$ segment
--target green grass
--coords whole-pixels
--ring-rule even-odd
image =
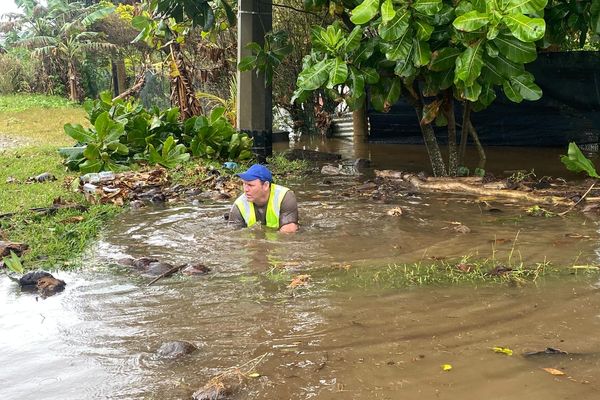
[[[69,185],[79,174],[67,171],[62,164],[62,159],[57,153],[58,146],[72,144],[72,140],[64,133],[62,126],[68,122],[85,123],[85,113],[81,107],[75,106],[60,98],[39,96],[0,96],[0,137],[4,134],[38,146],[32,147],[0,150],[0,214],[13,214],[0,217],[0,239],[29,244],[29,249],[22,258],[25,269],[52,269],[69,268],[79,265],[80,257],[100,231],[103,225],[121,211],[119,207],[104,205],[88,205],[82,194],[70,190]],[[63,202],[75,205],[86,205],[87,211],[65,209],[49,215],[28,210],[32,208],[48,208],[59,198]],[[27,179],[45,172],[52,173],[58,180],[39,183],[27,183]]]
[[[381,267],[364,267],[352,268],[342,274],[338,271],[328,273],[328,286],[342,288],[372,288],[391,289],[429,285],[437,285],[441,286],[467,284],[489,283],[510,284],[519,284],[533,283],[542,277],[559,274],[566,269],[557,269],[545,261],[531,265],[518,264],[511,267],[511,271],[499,274],[490,273],[497,265],[503,265],[489,259],[481,260],[471,260],[466,259],[453,262],[449,261],[442,261],[431,263],[420,262],[411,264],[389,265]]]
[[[73,140],[65,134],[63,128],[66,123],[79,123],[83,125],[89,125],[86,119],[86,114],[81,106],[74,105],[64,99],[53,96],[29,95],[9,95],[0,97],[0,136],[4,135],[20,140],[29,145],[46,146],[50,145],[59,146],[68,146],[73,144]]]
[[[32,212],[20,213],[8,218],[0,218],[0,233],[4,233],[10,241],[27,243],[30,249],[22,258],[25,269],[66,269],[80,266],[80,257],[99,232],[104,224],[120,212],[120,208],[110,205],[92,205],[86,212],[64,209],[52,215],[45,215]]]
[[[56,148],[48,146],[44,147],[15,149],[0,151],[0,213],[20,212],[35,207],[49,207],[56,198],[60,197],[66,201],[83,202],[83,195],[71,192],[63,185],[76,177],[76,174],[67,172],[62,164],[62,158],[56,153]],[[48,171],[58,179],[56,181],[40,183],[26,183],[27,179]],[[16,183],[7,183],[8,178],[15,179]]]
[[[79,106],[65,98],[57,96],[52,96],[36,94],[14,94],[12,95],[4,95],[0,96],[0,112],[18,112],[34,108],[49,108],[53,109],[58,108],[73,108],[71,107],[79,108]]]

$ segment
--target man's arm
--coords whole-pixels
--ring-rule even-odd
[[[280,211],[280,226],[279,231],[285,233],[292,233],[297,231],[299,227],[298,224],[298,211],[297,200],[294,193],[290,189],[285,195],[282,201]]]
[[[241,227],[245,227],[246,225],[245,221],[242,216],[240,212],[238,207],[234,204],[233,204],[229,212],[228,225],[233,225]]]

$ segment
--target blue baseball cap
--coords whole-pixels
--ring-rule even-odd
[[[258,179],[264,182],[265,181],[272,182],[273,178],[271,173],[269,169],[263,165],[259,164],[254,164],[246,171],[244,173],[236,174],[240,178],[245,181],[250,181]]]

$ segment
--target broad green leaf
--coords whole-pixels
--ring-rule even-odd
[[[385,24],[386,23],[394,18],[396,14],[396,12],[393,5],[393,1],[391,0],[384,0],[381,6],[381,10],[382,20]]]
[[[378,42],[376,39],[371,39],[367,41],[362,42],[359,48],[353,56],[353,62],[358,64],[369,59],[373,53],[376,46]]]
[[[503,16],[502,20],[516,38],[524,42],[533,42],[539,40],[544,36],[545,30],[545,21],[541,18],[530,18],[521,14],[512,14]]]
[[[105,111],[98,116],[94,124],[99,141],[103,141],[104,139],[108,133],[110,119],[109,115],[107,111]]]
[[[489,3],[496,1],[497,0],[469,0],[473,5],[475,10],[482,12],[486,12],[487,11],[487,7]]]
[[[499,51],[496,45],[492,41],[488,41],[485,46],[485,49],[486,53],[488,56],[493,58],[498,57]]]
[[[406,59],[401,59],[397,61],[394,70],[394,72],[397,76],[409,79],[414,79],[417,73],[417,69],[412,61],[413,57],[414,47],[411,42],[409,53]]]
[[[336,57],[332,65],[332,67],[329,73],[329,81],[327,87],[331,89],[336,85],[343,83],[347,80],[348,76],[348,67],[345,61],[340,58],[341,57]]]
[[[496,96],[495,92],[492,86],[490,85],[483,85],[481,93],[479,97],[479,101],[484,108],[489,106],[495,100]]]
[[[257,57],[255,56],[247,56],[242,58],[238,65],[238,69],[241,71],[247,71],[252,69],[256,67]]]
[[[381,38],[387,41],[394,41],[400,39],[404,35],[407,30],[409,26],[409,21],[410,15],[408,10],[404,9],[400,10],[392,20],[386,23],[381,23],[378,28],[378,31]]]
[[[497,36],[493,41],[501,53],[508,59],[517,63],[528,63],[534,61],[537,56],[537,52],[535,43],[529,42],[523,42],[512,36],[507,34]]]
[[[423,66],[428,64],[431,59],[431,51],[428,42],[419,40],[416,37],[413,41],[413,48],[414,50],[413,55],[414,65],[417,67]]]
[[[417,38],[420,40],[427,41],[429,40],[434,29],[435,28],[431,25],[421,20],[417,19],[414,22],[417,28]]]
[[[511,85],[510,81],[507,80],[502,83],[503,91],[508,99],[516,103],[518,103],[522,102],[523,98],[515,88]]]
[[[79,166],[79,170],[83,173],[93,173],[100,172],[102,169],[104,163],[100,160],[99,159],[91,160],[88,159]]]
[[[87,144],[94,141],[94,137],[84,128],[79,124],[65,124],[64,129],[65,133],[74,139],[78,142]]]
[[[458,49],[451,47],[447,47],[439,50],[434,51],[432,54],[431,61],[429,67],[430,70],[435,71],[443,71],[451,68],[455,66],[455,61],[460,52]]]
[[[542,95],[542,91],[533,81],[533,76],[527,73],[510,78],[510,83],[513,88],[519,93],[522,98],[526,100],[533,101],[540,99]]]
[[[415,10],[423,14],[432,16],[439,12],[442,8],[442,0],[417,0],[411,5]]]
[[[485,58],[486,62],[486,66],[492,70],[496,74],[508,80],[510,77],[520,75],[524,71],[524,67],[522,64],[518,64],[514,63],[503,56],[504,55],[499,54],[496,58],[488,57]]]
[[[398,100],[400,96],[401,92],[402,83],[401,79],[397,77],[392,79],[390,84],[387,89],[388,90],[387,94],[385,98],[385,102],[384,107],[388,109],[395,104]]]
[[[495,39],[498,35],[500,31],[499,27],[497,23],[493,24],[491,24],[488,28],[486,35],[486,38],[489,40]]]
[[[481,70],[483,65],[482,48],[484,41],[480,40],[467,48],[463,53],[456,58],[455,80],[459,80],[464,82],[466,86],[470,86],[481,73]]]
[[[350,67],[350,73],[352,84],[352,97],[357,98],[361,96],[365,93],[365,79],[362,73],[354,67]]]
[[[472,102],[473,102],[477,101],[482,91],[482,88],[480,84],[476,81],[474,81],[471,85],[465,86],[463,89],[463,94],[464,98]]]
[[[100,158],[100,150],[98,146],[95,144],[92,143],[88,144],[83,152],[84,157],[89,160],[95,160]]]
[[[108,150],[112,151],[120,155],[124,155],[125,156],[129,154],[129,150],[127,146],[123,144],[116,141],[110,143],[106,146]]]
[[[561,156],[561,162],[565,165],[568,170],[575,172],[585,172],[591,177],[596,178],[600,178],[592,162],[587,158],[583,154],[575,142],[570,142],[568,148],[568,154]]]
[[[359,48],[362,38],[363,30],[360,26],[356,26],[350,33],[345,40],[344,46],[344,50],[347,54]]]
[[[361,25],[365,24],[374,18],[378,14],[379,10],[379,0],[363,0],[363,2],[352,10],[352,15],[350,19],[354,24]]]
[[[298,87],[304,90],[314,90],[321,87],[327,80],[329,76],[329,71],[331,67],[333,60],[324,59],[316,64],[304,70],[299,74],[297,82]]]
[[[433,21],[434,25],[439,25],[437,26],[445,25],[451,22],[455,17],[455,11],[454,7],[444,3],[441,10],[433,16]]]
[[[513,13],[532,14],[544,10],[549,0],[508,0],[508,4],[503,11],[507,14]]]
[[[7,257],[3,258],[3,262],[6,267],[12,271],[19,274],[23,274],[24,273],[24,269],[20,259],[13,251],[10,251],[10,257]]]
[[[412,51],[413,44],[411,32],[410,30],[406,30],[402,37],[394,43],[389,43],[382,44],[387,59],[393,61],[402,61],[407,60]]]
[[[223,107],[216,107],[211,111],[210,118],[210,123],[213,124],[220,118],[224,115],[225,111],[225,108]]]
[[[361,68],[361,73],[362,71],[366,83],[369,84],[376,84],[379,80],[380,78],[378,73],[374,68],[368,67],[363,67],[365,68]]]
[[[488,14],[478,12],[474,10],[462,15],[458,17],[454,20],[453,25],[455,28],[463,31],[472,32],[477,30],[488,24],[490,21]]]
[[[145,29],[152,21],[151,19],[145,16],[141,15],[139,16],[135,16],[131,21],[131,25],[136,29],[140,31]]]

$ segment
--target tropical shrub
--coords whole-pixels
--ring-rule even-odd
[[[224,109],[220,107],[215,108],[208,118],[203,116],[193,117],[183,121],[179,120],[179,109],[175,107],[164,110],[155,107],[148,110],[136,101],[112,100],[109,92],[103,92],[98,100],[85,102],[84,106],[91,124],[91,128],[86,128],[79,124],[65,124],[65,133],[77,141],[76,147],[59,149],[69,168],[83,173],[105,171],[120,171],[128,168],[132,163],[143,162],[162,165],[170,168],[187,161],[191,156],[222,161],[243,161],[251,158],[252,139],[245,134],[237,132],[224,116]]]

